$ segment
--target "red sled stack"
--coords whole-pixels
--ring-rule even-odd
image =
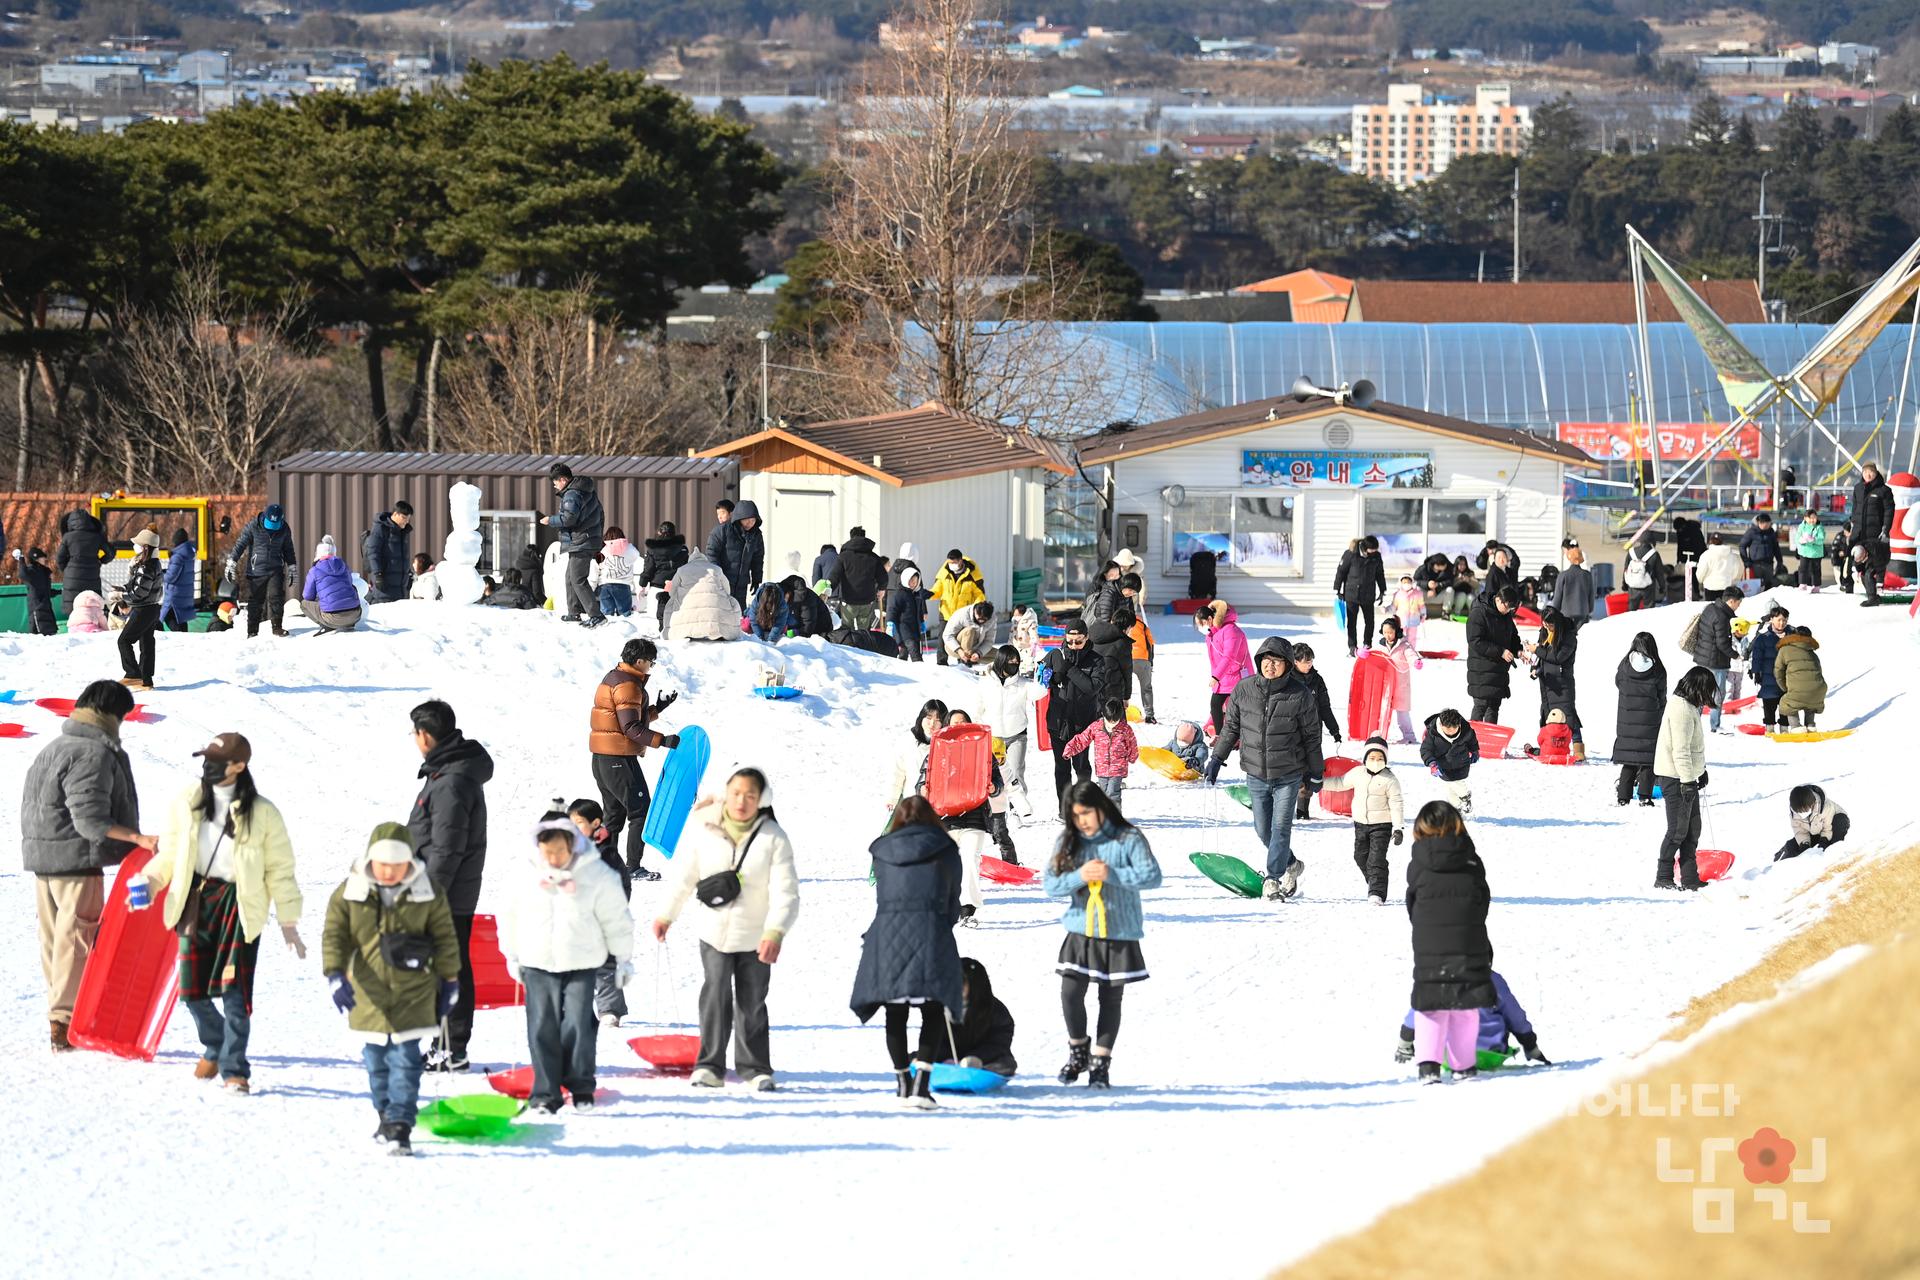
[[[179,938],[163,922],[164,889],[156,893],[149,908],[136,912],[127,907],[127,885],[148,864],[152,854],[137,848],[119,867],[104,909],[95,942],[84,969],[68,1031],[69,1042],[77,1047],[142,1061],[152,1061],[175,1003],[177,993]]]
[[[935,812],[944,818],[954,817],[978,808],[987,801],[991,783],[991,728],[980,724],[960,724],[941,729],[932,738],[928,761],[927,797]]]

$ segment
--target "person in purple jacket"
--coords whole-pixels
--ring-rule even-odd
[[[303,589],[300,605],[302,612],[320,628],[318,635],[334,631],[353,631],[363,615],[359,598],[354,586],[350,569],[338,555],[331,535],[326,535],[316,549]]]
[[[1538,1046],[1536,1035],[1526,1013],[1499,972],[1494,970],[1491,976],[1497,999],[1496,1006],[1479,1009],[1479,1025],[1476,1050],[1506,1056],[1513,1051],[1509,1041],[1509,1033],[1517,1041],[1526,1058],[1543,1065],[1552,1065]],[[1414,1051],[1413,1012],[1409,1010],[1400,1030],[1400,1038],[1395,1053],[1395,1062],[1410,1062]]]

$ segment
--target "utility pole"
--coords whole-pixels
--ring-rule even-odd
[[[772,334],[765,329],[755,333],[761,347],[760,408],[760,424],[762,431],[770,426],[769,403],[769,345]]]
[[[1520,173],[1517,161],[1513,181],[1513,244],[1512,283],[1519,283],[1521,274],[1520,207]]]
[[[1758,224],[1757,251],[1757,290],[1766,316],[1770,320],[1772,315],[1766,304],[1766,278],[1767,258],[1771,250],[1768,243],[1770,223],[1783,221],[1783,215],[1768,215],[1766,200],[1766,183],[1771,171],[1767,169],[1760,177],[1758,211],[1751,219]]]

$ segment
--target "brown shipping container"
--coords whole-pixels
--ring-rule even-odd
[[[304,566],[323,534],[331,534],[342,555],[356,571],[365,569],[361,543],[373,519],[404,497],[415,510],[410,550],[440,561],[451,526],[448,488],[462,479],[481,488],[483,548],[480,567],[483,574],[510,565],[529,535],[528,514],[552,515],[558,504],[547,474],[557,462],[594,481],[609,524],[620,527],[638,547],[661,520],[672,520],[692,547],[703,546],[716,501],[738,496],[739,470],[734,461],[675,457],[392,453],[315,451],[288,456],[269,467],[268,501],[283,503]],[[537,542],[542,551],[557,535],[542,525]]]

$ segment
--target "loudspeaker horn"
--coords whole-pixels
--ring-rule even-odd
[[[1365,409],[1375,402],[1378,396],[1377,386],[1369,380],[1361,379],[1344,388],[1344,398],[1347,403],[1358,409]]]
[[[1335,393],[1318,387],[1309,376],[1303,374],[1297,378],[1292,385],[1290,393],[1293,397],[1303,400],[1316,397],[1333,397]]]

